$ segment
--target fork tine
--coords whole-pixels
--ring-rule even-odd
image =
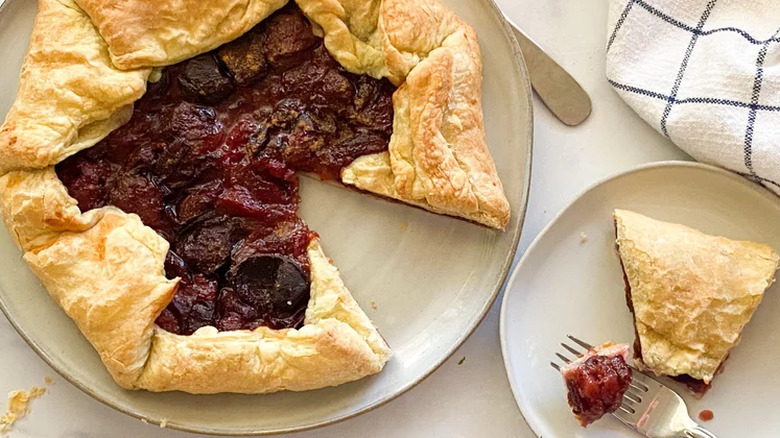
[[[593,346],[571,335],[567,335],[567,339],[568,338],[581,346],[587,349],[589,349],[593,348]]]
[[[562,360],[566,364],[567,364],[571,362],[571,360],[565,356],[561,354],[556,352],[556,356]]]
[[[623,404],[621,404],[620,408],[616,411],[614,413],[617,417],[618,411],[622,411],[630,415],[636,414],[636,410],[634,409],[630,406]]]
[[[639,396],[629,391],[626,391],[623,396],[623,401],[626,402],[626,400],[638,404],[642,402],[642,398]]]
[[[649,387],[640,382],[635,381],[632,375],[632,381],[629,383],[630,387],[638,391],[644,392],[648,392],[649,391]],[[635,372],[634,375],[636,374]]]
[[[633,370],[632,374],[632,378],[631,385],[644,392],[648,392],[651,388],[661,386],[660,384],[642,372],[637,370]]]
[[[564,348],[571,353],[575,355],[575,357],[579,357],[583,355],[583,353],[575,349],[564,343],[559,344]]]
[[[555,369],[558,371],[560,371],[560,366],[557,364],[553,362],[550,362],[550,365]]]

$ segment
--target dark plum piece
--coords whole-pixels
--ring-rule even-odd
[[[165,267],[168,277],[180,277],[179,287],[172,301],[155,321],[157,325],[173,333],[184,334],[191,334],[199,328],[208,325],[215,325],[215,303],[217,298],[219,285],[217,280],[198,274],[192,275],[189,270],[184,260],[173,251],[169,251],[166,257]]]
[[[183,278],[190,278],[190,273],[189,268],[182,258],[173,250],[169,250],[166,256],[165,263],[165,267],[166,275],[171,279],[176,277]]]
[[[156,323],[167,330],[169,325],[175,327],[177,333],[185,335],[191,334],[201,327],[215,324],[215,304],[218,293],[218,282],[198,274],[191,278],[185,277],[181,279],[178,290],[172,301],[158,318]]]
[[[291,203],[283,204],[271,204],[258,201],[252,194],[257,192],[258,186],[251,189],[241,186],[233,186],[223,191],[216,202],[216,206],[219,212],[234,216],[255,218],[260,220],[265,224],[272,224],[281,220],[294,216],[297,210],[297,206]],[[274,185],[267,185],[264,188],[273,190]]]
[[[155,163],[155,171],[167,187],[181,187],[197,181],[203,173],[217,166],[211,155],[217,151],[224,137],[223,127],[213,108],[182,102],[167,112],[168,121],[167,126],[167,133],[168,141],[160,153]]]
[[[249,232],[234,248],[231,258],[231,265],[235,266],[252,257],[263,254],[287,254],[293,256],[306,274],[309,275],[309,260],[307,250],[313,234],[304,223],[298,217],[293,217],[287,220],[278,222],[273,228],[262,228],[252,221],[248,220],[240,226]]]
[[[219,317],[216,321],[216,327],[221,331],[225,331],[245,329],[250,330],[262,325],[267,325],[267,322],[263,319],[258,310],[243,302],[237,292],[231,287],[222,288],[217,305]]]
[[[177,315],[175,313],[170,304],[169,306],[165,308],[157,318],[155,322],[159,327],[169,332],[179,334],[181,333],[181,331]]]
[[[354,97],[354,111],[350,116],[350,120],[355,123],[379,132],[389,137],[392,132],[392,127],[394,114],[392,98],[393,86],[389,81],[385,80],[378,81],[368,77],[361,76],[357,78],[356,87],[356,91]]]
[[[294,125],[300,116],[306,112],[306,108],[299,98],[285,98],[287,99],[280,100],[270,117],[269,123],[273,126],[279,128],[288,128]]]
[[[170,69],[163,69],[160,73],[159,79],[155,82],[149,81],[147,84],[147,91],[143,98],[152,101],[159,99],[164,99],[170,88],[171,84]]]
[[[178,312],[180,316],[179,321],[179,327],[180,333],[186,335],[191,334],[201,327],[208,325],[214,325],[215,319],[215,304],[218,293],[218,282],[207,278],[201,275],[195,275],[191,282],[184,282],[175,296],[171,304]]]
[[[191,142],[199,141],[204,142],[209,146],[214,147],[221,143],[223,127],[215,110],[211,107],[185,102],[179,102],[178,104],[168,107],[165,113],[166,119],[164,124],[166,128],[165,130],[170,140],[182,138]]]
[[[282,64],[289,59],[301,54],[320,41],[312,32],[310,24],[304,15],[289,6],[268,18],[265,23],[265,40],[264,51],[269,62],[273,65]]]
[[[282,83],[289,94],[306,97],[306,101],[319,107],[326,106],[337,110],[346,108],[352,100],[355,88],[347,76],[334,66],[325,66],[311,62],[307,62],[288,70],[282,74]]]
[[[126,158],[122,168],[123,172],[130,172],[136,170],[147,170],[152,168],[158,160],[160,153],[166,149],[165,144],[163,143],[156,143],[144,142],[144,143],[136,147]]]
[[[186,62],[182,72],[178,79],[184,98],[192,102],[208,104],[216,104],[222,101],[233,92],[234,88],[233,82],[221,72],[217,59],[211,54],[205,54],[196,57]]]
[[[163,215],[163,211],[165,206],[162,192],[153,181],[144,175],[133,172],[116,174],[112,178],[113,183],[109,190],[109,203],[128,213],[135,213],[141,218],[142,222],[158,231],[167,230],[167,221]]]
[[[316,155],[319,161],[326,166],[337,169],[348,165],[357,157],[380,152],[386,150],[387,144],[385,137],[370,131],[362,130],[357,130],[353,136],[337,143],[329,145],[316,151]]]
[[[69,191],[70,196],[77,200],[79,208],[84,211],[105,206],[108,198],[106,190],[106,183],[113,172],[112,166],[104,162],[96,162],[78,157],[71,157],[59,164],[57,168],[60,177],[65,185],[70,188]]]
[[[223,46],[218,50],[217,54],[219,58],[236,81],[241,86],[248,86],[264,78],[268,71],[268,63],[263,52],[263,48],[265,44],[265,35],[254,29],[238,39]]]
[[[217,218],[193,225],[191,229],[184,233],[176,242],[176,251],[187,264],[198,271],[207,275],[215,272],[226,263],[230,255],[232,244],[231,236],[233,229],[231,221],[225,218]]]
[[[186,190],[186,195],[178,204],[176,210],[176,218],[181,223],[186,223],[212,210],[216,200],[223,190],[222,184],[216,180],[202,185],[190,188]]]
[[[266,316],[267,323],[272,327],[284,326],[284,322],[301,315],[301,310],[308,304],[310,284],[307,277],[297,262],[287,256],[275,255],[257,255],[248,258],[239,263],[232,266],[228,272],[227,277],[240,301],[255,310],[254,316],[261,315]],[[247,319],[252,316],[246,315]]]

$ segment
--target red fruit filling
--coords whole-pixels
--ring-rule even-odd
[[[628,388],[632,377],[632,371],[621,355],[606,356],[600,355],[593,355],[577,366],[567,370],[564,376],[568,391],[568,400],[573,412],[577,417],[582,425],[585,426],[599,419],[604,415],[615,411],[619,408],[622,402],[623,395]]]
[[[137,215],[171,243],[165,267],[168,278],[181,277],[177,294],[155,322],[170,332],[187,335],[204,326],[215,326],[220,330],[253,329],[261,325],[276,329],[301,327],[310,294],[308,244],[314,235],[297,216],[299,197],[295,169],[315,173],[326,179],[337,179],[343,167],[363,155],[386,151],[392,130],[394,87],[387,81],[348,73],[332,58],[299,9],[293,3],[274,14],[240,38],[218,49],[164,69],[160,81],[149,84],[147,92],[137,103],[131,120],[95,146],[66,159],[56,167],[57,173],[83,211],[109,205]]]

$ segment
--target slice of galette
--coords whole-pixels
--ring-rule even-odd
[[[509,207],[485,142],[481,106],[481,65],[475,31],[436,0],[368,0],[323,2],[319,0],[169,1],[41,0],[16,100],[0,130],[0,201],[4,220],[34,272],[99,353],[111,375],[123,388],[199,393],[304,390],[349,382],[380,371],[390,356],[389,347],[351,295],[319,245],[319,238],[298,216],[298,170],[430,210],[502,229],[509,219]]]
[[[629,355],[629,347],[625,344],[618,344],[607,343],[590,349],[583,356],[572,362],[561,367],[560,371],[566,385],[568,393],[568,402],[581,425],[585,427],[601,418],[605,415],[616,411],[620,407],[624,394],[632,381],[632,368],[628,365]]]
[[[771,248],[762,244],[708,235],[686,226],[655,220],[631,211],[614,210],[614,218],[617,235],[616,243],[626,282],[627,303],[634,316],[636,335],[634,351],[637,366],[660,375],[669,376],[685,384],[696,394],[703,395],[708,389],[715,374],[721,369],[731,350],[739,342],[742,331],[759,304],[766,289],[772,284],[778,265],[778,254]]]

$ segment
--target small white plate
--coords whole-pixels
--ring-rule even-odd
[[[681,223],[709,233],[736,239],[764,242],[780,250],[780,201],[773,194],[741,177],[707,165],[684,162],[666,162],[644,166],[609,178],[591,187],[560,213],[536,239],[520,261],[507,286],[501,310],[500,334],[503,355],[510,384],[523,415],[539,437],[636,437],[634,433],[610,416],[584,429],[579,426],[569,408],[562,379],[549,364],[567,334],[572,334],[592,343],[611,341],[633,343],[633,322],[626,305],[622,273],[614,247],[614,228],[611,215],[614,208],[628,209],[662,220]],[[744,332],[741,344],[733,350],[722,374],[716,377],[710,391],[699,401],[688,395],[680,385],[663,381],[682,394],[694,419],[704,408],[713,411],[715,419],[704,424],[719,436],[744,436],[752,425],[761,429],[748,436],[780,436],[780,418],[777,414],[777,390],[780,386],[780,290],[776,284],[768,290],[762,303]]]

